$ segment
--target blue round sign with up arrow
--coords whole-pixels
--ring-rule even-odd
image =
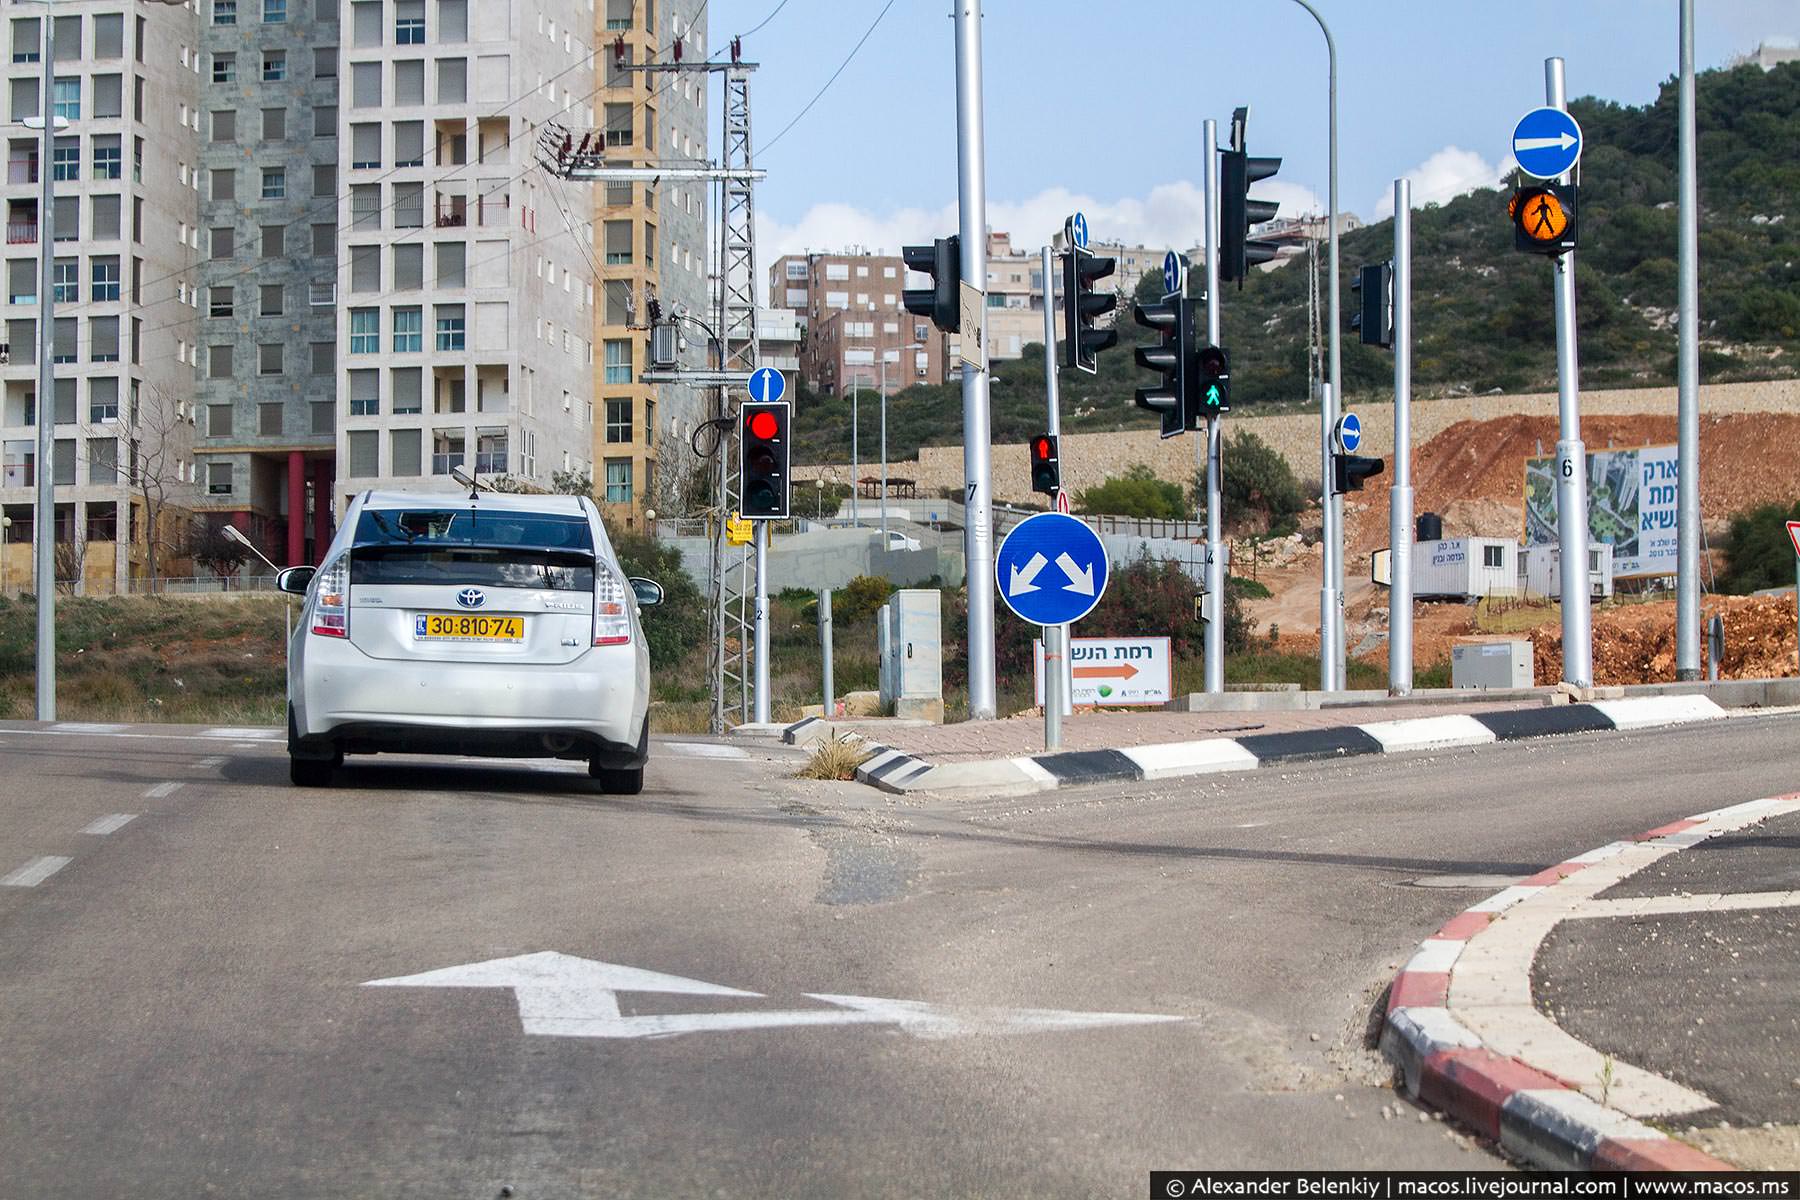
[[[1070,227],[1071,239],[1075,247],[1081,249],[1088,249],[1089,235],[1088,223],[1084,213],[1077,211],[1070,220]]]
[[[1163,267],[1163,280],[1166,296],[1183,290],[1185,267],[1185,260],[1173,250],[1166,251]]]
[[[1555,179],[1571,171],[1582,155],[1582,134],[1577,121],[1564,110],[1546,106],[1531,110],[1519,119],[1512,133],[1512,152],[1521,169],[1531,176],[1542,179]]]
[[[784,397],[787,386],[783,374],[774,368],[765,366],[751,373],[747,382],[747,389],[753,401],[762,402],[778,402]]]
[[[1110,575],[1107,554],[1097,534],[1082,521],[1060,513],[1043,513],[1027,518],[1006,535],[994,560],[999,596],[1015,614],[1027,622],[1045,626],[1069,624],[1089,614],[1103,595]]]

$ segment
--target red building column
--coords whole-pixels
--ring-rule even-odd
[[[290,451],[288,458],[288,471],[287,486],[288,499],[286,566],[299,565],[305,561],[305,455],[299,451]]]
[[[334,520],[333,477],[333,463],[328,457],[313,461],[313,486],[314,506],[313,519],[314,563],[321,562],[332,537]]]

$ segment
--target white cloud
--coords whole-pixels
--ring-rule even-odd
[[[1054,187],[1021,200],[989,199],[989,228],[1010,234],[1016,247],[1034,249],[1048,242],[1062,227],[1065,217],[1078,210],[1087,215],[1093,240],[1159,247],[1189,248],[1202,241],[1202,193],[1198,183],[1182,180],[1154,186],[1147,196],[1104,200]],[[909,208],[877,213],[840,203],[815,204],[791,224],[767,215],[758,216],[758,258],[769,263],[788,253],[840,251],[852,245],[876,252],[897,253],[902,245],[924,243],[957,230],[958,214],[954,202],[936,210]],[[1255,186],[1254,196],[1279,201],[1283,217],[1325,212],[1325,205],[1317,193],[1298,185],[1276,181]]]
[[[1503,177],[1515,168],[1515,164],[1509,155],[1497,165],[1488,163],[1479,153],[1448,145],[1402,175],[1412,181],[1412,201],[1415,209],[1431,203],[1443,203],[1472,190],[1497,186]],[[1391,186],[1379,196],[1373,206],[1376,220],[1390,219],[1395,211]]]

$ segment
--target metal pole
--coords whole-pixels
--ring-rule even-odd
[[[827,722],[833,718],[835,709],[834,697],[833,636],[831,597],[832,593],[829,587],[819,592],[819,623],[822,659],[823,691],[821,715]]]
[[[1676,680],[1700,679],[1700,602],[1699,557],[1700,533],[1698,383],[1698,297],[1696,111],[1694,63],[1693,0],[1680,0],[1678,112],[1678,432]]]
[[[1205,566],[1206,602],[1210,616],[1204,631],[1204,689],[1209,694],[1223,693],[1225,585],[1222,539],[1222,504],[1221,419],[1209,414],[1204,445],[1196,448],[1204,456],[1201,465],[1205,475],[1207,548]],[[1221,311],[1217,246],[1220,228],[1220,186],[1216,120],[1203,121],[1204,280],[1206,292],[1206,344],[1217,345],[1221,339]]]
[[[34,524],[36,581],[36,715],[39,722],[56,720],[55,613],[54,541],[55,523],[53,468],[55,404],[54,398],[53,183],[54,124],[53,105],[53,7],[45,4],[41,20],[42,130],[40,157],[40,202],[38,218],[39,274],[38,380],[36,402],[36,507]]]
[[[1574,251],[1566,251],[1553,260],[1559,396],[1560,437],[1557,445],[1559,525],[1562,593],[1563,680],[1580,688],[1592,686],[1588,554],[1589,532],[1585,451],[1580,435]],[[1547,105],[1566,110],[1564,62],[1559,56],[1545,60]],[[1568,183],[1567,174],[1559,182]]]
[[[860,493],[858,457],[859,411],[859,395],[857,385],[857,377],[853,376],[851,380],[853,407],[851,461],[851,480],[852,490],[851,503],[853,527],[860,528],[859,491]]]
[[[1394,185],[1393,341],[1394,345],[1394,473],[1390,496],[1389,693],[1396,696],[1410,695],[1413,689],[1413,597],[1411,576],[1414,490],[1411,479],[1411,443],[1410,416],[1412,352],[1410,180],[1398,179]]]
[[[1041,251],[1041,266],[1044,282],[1044,348],[1047,403],[1047,432],[1054,438],[1060,438],[1059,379],[1058,375],[1054,270],[1054,253],[1047,244]],[[1064,625],[1044,628],[1046,650],[1054,645],[1057,653],[1058,709],[1061,716],[1072,716],[1072,664],[1070,652],[1070,626]],[[1048,679],[1051,661],[1046,653],[1046,705],[1050,702]],[[1060,495],[1052,497],[1052,507],[1061,512]]]
[[[881,543],[883,551],[888,550],[888,520],[887,515],[888,493],[887,430],[886,416],[887,410],[887,400],[885,366],[885,348],[881,348],[882,359],[880,365],[880,415],[881,497],[880,501]]]
[[[1335,691],[1337,681],[1336,664],[1338,660],[1338,627],[1335,619],[1339,594],[1335,586],[1335,559],[1340,546],[1332,520],[1334,408],[1331,383],[1322,381],[1320,385],[1322,500],[1324,522],[1322,568],[1322,585],[1320,591],[1320,691]]]
[[[969,685],[969,713],[972,720],[994,719],[997,710],[991,488],[989,387],[987,373],[964,364],[961,374],[964,425],[965,505],[965,550],[968,615],[966,650]],[[987,264],[984,130],[983,126],[980,0],[956,0],[956,71],[961,280],[985,293]],[[978,307],[978,330],[963,330],[963,337],[977,336],[984,358],[987,344],[985,304]]]
[[[1062,664],[1064,639],[1057,636],[1059,629],[1066,635],[1066,626],[1042,626],[1045,748],[1052,751],[1061,749],[1064,694],[1062,686],[1063,677]]]
[[[770,644],[768,610],[767,565],[767,551],[770,527],[768,522],[758,520],[754,525],[755,586],[754,591],[754,721],[760,724],[771,721],[770,670]]]

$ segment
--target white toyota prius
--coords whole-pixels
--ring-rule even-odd
[[[638,609],[662,601],[660,584],[624,576],[594,503],[587,497],[482,493],[467,497],[371,492],[355,496],[320,567],[291,567],[278,576],[280,590],[305,597],[288,658],[288,735],[291,779],[296,786],[327,786],[345,755],[391,752],[584,760],[605,792],[640,792],[648,747],[649,664]]]

